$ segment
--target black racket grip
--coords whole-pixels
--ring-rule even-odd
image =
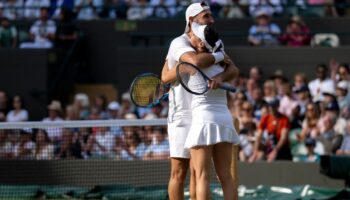
[[[232,92],[236,92],[236,88],[231,85],[227,83],[222,83],[219,87],[219,88]]]

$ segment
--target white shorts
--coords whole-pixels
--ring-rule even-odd
[[[170,148],[170,157],[173,158],[185,158],[189,159],[190,157],[190,153],[189,149],[186,149],[185,146],[186,139],[188,135],[191,125],[190,123],[186,123],[176,122],[178,121],[174,122],[168,123],[168,136]]]

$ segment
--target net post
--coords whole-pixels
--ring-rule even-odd
[[[238,155],[239,157],[238,146],[240,144],[234,144],[232,148],[232,158],[231,171],[233,179],[234,187],[234,200],[238,200],[238,164]],[[233,121],[234,127],[237,133],[239,133],[239,121],[237,118],[233,118]]]

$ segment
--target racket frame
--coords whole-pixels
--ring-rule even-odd
[[[132,102],[138,107],[149,108],[154,107],[154,106],[159,104],[160,102],[168,97],[168,92],[166,92],[158,99],[155,99],[153,102],[146,105],[140,105],[137,103],[136,102],[133,97],[134,91],[134,86],[139,79],[143,77],[152,77],[156,78],[160,80],[161,88],[162,86],[165,92],[168,89],[168,88],[167,84],[163,84],[158,75],[157,75],[153,73],[143,73],[134,78],[134,79],[131,84],[130,89],[130,97]]]

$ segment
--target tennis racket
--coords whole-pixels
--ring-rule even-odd
[[[133,81],[130,88],[130,94],[132,102],[137,106],[142,107],[152,107],[160,103],[160,102],[168,97],[168,93],[169,87],[168,85],[163,84],[159,77],[155,74],[151,73],[145,73],[137,76]]]
[[[209,89],[209,84],[210,78],[196,66],[190,63],[184,62],[182,62],[177,65],[176,73],[177,79],[184,88],[187,91],[193,94],[197,95],[201,95],[207,92],[210,88]],[[236,92],[236,89],[231,85],[227,83],[222,83],[219,87],[219,88],[232,92]]]

